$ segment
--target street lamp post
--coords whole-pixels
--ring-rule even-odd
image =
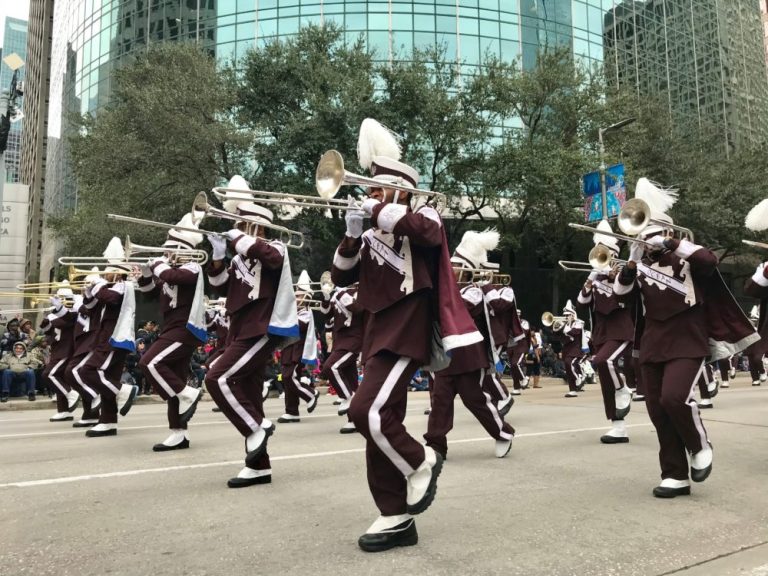
[[[196,41],[196,45],[199,44],[200,21],[200,0],[197,0],[196,15],[196,35],[195,37]]]
[[[24,65],[24,61],[16,53],[12,53],[3,58],[3,61],[13,72],[9,91],[7,96],[0,94],[0,198],[2,198],[2,190],[5,179],[5,152],[7,148],[11,125],[11,123],[19,120],[24,116],[21,112],[16,110],[16,102],[18,98],[23,95],[23,90],[19,84],[18,80],[19,70]]]
[[[613,131],[616,131],[636,121],[636,118],[631,117],[604,128],[600,128],[598,132],[599,142],[600,166],[600,177],[602,204],[602,219],[607,221],[608,215],[606,181],[606,173],[607,167],[605,163],[605,150],[603,136]]]

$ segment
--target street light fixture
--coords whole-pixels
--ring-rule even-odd
[[[605,163],[605,150],[603,136],[611,132],[616,131],[636,121],[636,118],[631,117],[620,121],[605,128],[600,128],[598,132],[599,142],[600,166],[600,177],[602,204],[602,219],[607,221],[608,215],[606,181],[606,173],[607,167]]]

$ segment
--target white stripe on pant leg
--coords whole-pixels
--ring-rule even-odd
[[[702,448],[704,448],[708,446],[707,436],[703,426],[698,405],[695,400],[695,390],[698,385],[698,381],[704,369],[704,360],[702,360],[701,366],[697,372],[693,380],[686,403],[690,406],[693,422],[699,434]]]
[[[226,401],[235,412],[251,430],[255,431],[260,428],[254,419],[237,400],[227,383],[227,379],[235,374],[253,358],[264,346],[268,342],[268,337],[264,336],[259,340],[234,364],[217,379],[218,384]]]
[[[351,352],[347,352],[335,363],[331,366],[331,370],[335,377],[337,381],[345,396],[345,399],[349,399],[351,396],[350,392],[348,388],[344,382],[339,372],[339,366],[345,362],[352,354]]]
[[[487,408],[493,417],[499,429],[499,436],[501,439],[508,440],[512,438],[512,435],[504,431],[503,430],[503,422],[499,414],[498,409],[493,403],[489,394],[488,394],[482,390],[482,386],[486,373],[485,369],[481,369],[480,372],[479,387],[485,399]]]
[[[170,385],[161,375],[157,369],[156,364],[161,361],[174,350],[181,346],[181,342],[175,342],[169,346],[154,357],[147,366],[148,369],[157,382],[170,397],[176,396],[177,394]]]
[[[79,373],[79,369],[83,367],[93,354],[92,352],[86,355],[83,359],[72,371],[74,377],[79,384],[91,397],[91,399],[95,399],[98,395],[94,390],[84,383]]]
[[[61,366],[66,360],[66,358],[63,358],[51,369],[48,375],[48,379],[56,386],[60,393],[66,396],[68,392],[65,387],[61,384],[55,375],[55,373]]]
[[[102,383],[111,391],[117,396],[119,389],[115,387],[112,383],[107,380],[105,376],[105,371],[109,366],[115,352],[111,350],[105,361],[97,370],[100,379]]]
[[[519,372],[519,376],[524,380],[526,375],[525,372],[522,367],[521,364],[524,360],[526,354],[527,353],[523,352],[518,359],[515,365],[515,366]]]
[[[305,401],[308,403],[314,399],[314,394],[309,390],[302,385],[298,378],[298,365],[295,365],[291,374],[291,379],[297,389],[297,393],[309,398]]]
[[[368,412],[368,420],[369,430],[373,441],[376,445],[384,454],[400,471],[405,477],[415,471],[400,454],[395,450],[381,430],[381,417],[379,411],[389,398],[396,384],[411,361],[409,357],[400,357],[395,364],[386,378],[381,388],[375,398]]]
[[[606,361],[614,385],[614,389],[617,390],[623,388],[624,384],[620,374],[617,373],[615,365],[615,360],[620,353],[626,348],[629,342],[625,341]]]

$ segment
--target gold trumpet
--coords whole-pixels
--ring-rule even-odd
[[[694,242],[694,234],[690,229],[677,225],[658,220],[651,217],[651,209],[647,202],[639,198],[634,198],[625,202],[620,211],[617,222],[620,229],[626,234],[633,236],[640,234],[649,225],[654,224],[663,228],[667,234],[679,231],[681,238]]]
[[[342,185],[381,188],[391,188],[417,195],[426,196],[428,201],[435,200],[444,203],[445,195],[439,192],[416,188],[411,186],[402,178],[393,178],[392,183],[362,176],[345,170],[342,154],[335,150],[328,150],[322,156],[317,166],[315,180],[317,192],[321,198],[334,198]]]
[[[565,326],[566,321],[566,317],[562,316],[554,316],[552,312],[544,312],[541,317],[541,321],[544,326],[548,327],[552,327],[553,331],[558,331],[562,330]]]

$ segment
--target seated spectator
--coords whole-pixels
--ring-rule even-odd
[[[26,392],[30,401],[36,401],[35,386],[35,377],[34,370],[39,367],[39,362],[37,358],[27,353],[27,346],[22,342],[15,342],[12,352],[6,352],[0,360],[0,367],[3,371],[2,376],[2,388],[0,392],[0,402],[7,402],[11,389],[11,383],[22,381],[26,384]]]
[[[39,367],[35,371],[36,386],[39,392],[45,394],[51,398],[55,392],[52,384],[48,379],[43,377],[43,369],[49,362],[51,353],[50,342],[46,336],[33,338],[35,343],[29,350],[29,354],[37,359],[39,363]]]
[[[145,381],[143,372],[138,367],[139,362],[146,349],[146,343],[142,338],[138,338],[135,342],[136,352],[129,353],[126,358],[125,363],[127,372],[131,375],[135,383],[139,388],[139,394],[150,395],[152,392],[151,387],[148,383],[145,390]]]
[[[417,372],[413,376],[409,385],[412,391],[428,391],[428,379],[421,375],[421,371],[417,369]]]
[[[197,387],[201,387],[207,371],[206,366],[209,354],[204,350],[204,345],[200,344],[194,351],[190,360],[190,368],[197,380]]]
[[[19,328],[21,333],[23,333],[27,335],[29,341],[35,341],[36,331],[34,330],[32,322],[28,319],[22,318],[19,323]]]
[[[12,352],[13,346],[16,342],[22,342],[27,343],[29,339],[28,335],[25,333],[20,331],[18,319],[11,319],[6,326],[6,331],[0,341],[0,353]]]

